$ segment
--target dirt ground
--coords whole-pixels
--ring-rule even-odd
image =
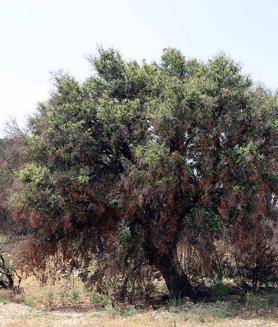
[[[153,307],[145,307],[141,309],[134,306],[115,308],[108,299],[98,298],[87,291],[82,283],[76,279],[65,282],[60,281],[54,285],[50,284],[43,286],[33,277],[22,280],[23,293],[16,296],[12,293],[0,291],[0,327],[117,327],[198,327],[254,327],[278,326],[278,292],[266,295],[250,295],[244,305],[239,304],[238,299],[230,299],[226,301],[218,301],[214,303],[190,303],[180,306],[173,304],[160,306],[155,311]],[[20,244],[7,241],[5,245],[7,253],[12,257]],[[94,300],[102,301],[102,309],[95,305]]]
[[[70,309],[58,310],[51,311],[34,309],[24,304],[9,303],[0,305],[0,327],[16,327],[20,326],[33,327],[68,327],[72,326],[81,327],[85,326],[96,327],[137,327],[142,326],[159,327],[200,326],[204,326],[227,327],[232,326],[241,327],[257,327],[278,326],[278,319],[261,319],[257,318],[245,319],[225,319],[218,321],[209,321],[209,317],[202,319],[208,319],[208,321],[195,321],[193,317],[187,320],[181,312],[176,314],[163,311],[150,311],[142,313],[138,313],[131,317],[114,316],[110,313],[106,311],[96,311],[92,310],[86,311]]]

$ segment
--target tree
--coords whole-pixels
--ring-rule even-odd
[[[9,210],[9,197],[12,190],[13,183],[15,179],[15,176],[20,168],[25,162],[25,153],[27,133],[19,128],[15,120],[12,120],[7,124],[6,135],[4,138],[0,139],[0,231],[10,232],[11,222],[8,212]]]
[[[12,263],[8,258],[7,254],[5,251],[5,236],[12,234],[14,231],[13,224],[9,212],[9,197],[13,189],[13,186],[18,169],[24,164],[25,158],[25,149],[26,145],[25,143],[27,134],[19,128],[15,120],[11,120],[7,125],[6,136],[0,140],[0,232],[1,236],[0,247],[0,288],[13,290],[14,291],[19,291],[21,279]],[[18,286],[15,285],[15,279],[18,278]]]
[[[25,248],[26,254],[25,269],[45,270],[48,257],[58,256],[63,264],[81,270],[85,279],[89,278],[91,261],[95,260],[97,267],[94,271],[94,278],[106,272],[104,262],[117,261],[117,269],[127,269],[133,260],[139,256],[141,265],[149,265],[162,274],[171,296],[196,298],[196,292],[178,263],[177,248],[180,241],[189,242],[198,248],[205,258],[215,251],[214,242],[225,232],[255,228],[263,224],[276,200],[277,192],[277,99],[275,95],[261,87],[253,88],[251,79],[243,74],[239,65],[224,55],[217,56],[205,63],[187,59],[176,49],[165,49],[160,63],[139,64],[135,61],[125,61],[117,51],[100,49],[98,57],[89,59],[95,70],[94,74],[81,84],[67,74],[56,74],[55,79],[55,90],[47,101],[39,105],[38,112],[31,122],[31,135],[29,139],[29,163],[19,174],[20,185],[13,197],[16,222],[29,226],[31,243]],[[122,248],[121,259],[114,256]]]

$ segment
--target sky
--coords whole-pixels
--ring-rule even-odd
[[[244,72],[251,75],[255,82],[262,83],[269,88],[278,89],[278,45],[277,41],[278,23],[278,0],[100,0],[0,0],[0,135],[4,135],[5,123],[12,118],[16,118],[20,124],[24,124],[28,116],[34,113],[38,102],[46,99],[52,87],[50,73],[61,69],[82,80],[93,73],[86,56],[96,53],[97,46],[112,47],[120,51],[124,58],[151,61],[159,59],[163,49],[170,46],[180,49],[186,57],[206,60],[222,51],[241,63]]]

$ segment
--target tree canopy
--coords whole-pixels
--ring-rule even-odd
[[[255,87],[249,77],[243,74],[240,65],[221,53],[207,62],[185,58],[179,50],[169,48],[164,50],[160,62],[149,63],[124,60],[117,51],[100,49],[98,56],[89,59],[95,72],[82,83],[67,74],[55,74],[55,89],[46,102],[40,104],[37,113],[30,122],[31,132],[28,142],[28,162],[19,173],[19,184],[12,197],[15,221],[28,227],[30,239],[25,249],[26,269],[46,270],[47,259],[55,257],[72,269],[78,269],[85,280],[93,281],[110,269],[119,274],[124,273],[132,274],[141,269],[153,269],[161,273],[172,297],[196,297],[196,292],[178,263],[177,248],[181,241],[196,246],[203,256],[208,258],[215,252],[215,240],[229,234],[230,242],[237,243],[253,235],[268,233],[266,224],[277,197],[277,143],[278,107],[277,96],[260,85]]]

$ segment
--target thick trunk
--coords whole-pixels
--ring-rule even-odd
[[[160,271],[166,283],[170,296],[175,299],[179,299],[183,298],[188,297],[192,299],[196,298],[196,293],[182,269],[178,260],[175,246],[166,254],[160,254],[157,248],[155,248],[148,243],[148,244],[145,248],[145,252],[149,260],[149,263]]]
[[[164,257],[159,265],[159,269],[166,283],[169,292],[171,297],[175,299],[180,299],[186,297],[188,297],[192,299],[196,298],[196,294],[188,279],[185,274],[182,270],[178,261],[170,257]]]
[[[159,263],[157,268],[159,269],[166,283],[170,296],[175,299],[180,299],[186,297],[192,298],[192,299],[196,298],[196,294],[194,290],[187,277],[181,268],[175,254],[161,257],[161,261]]]

